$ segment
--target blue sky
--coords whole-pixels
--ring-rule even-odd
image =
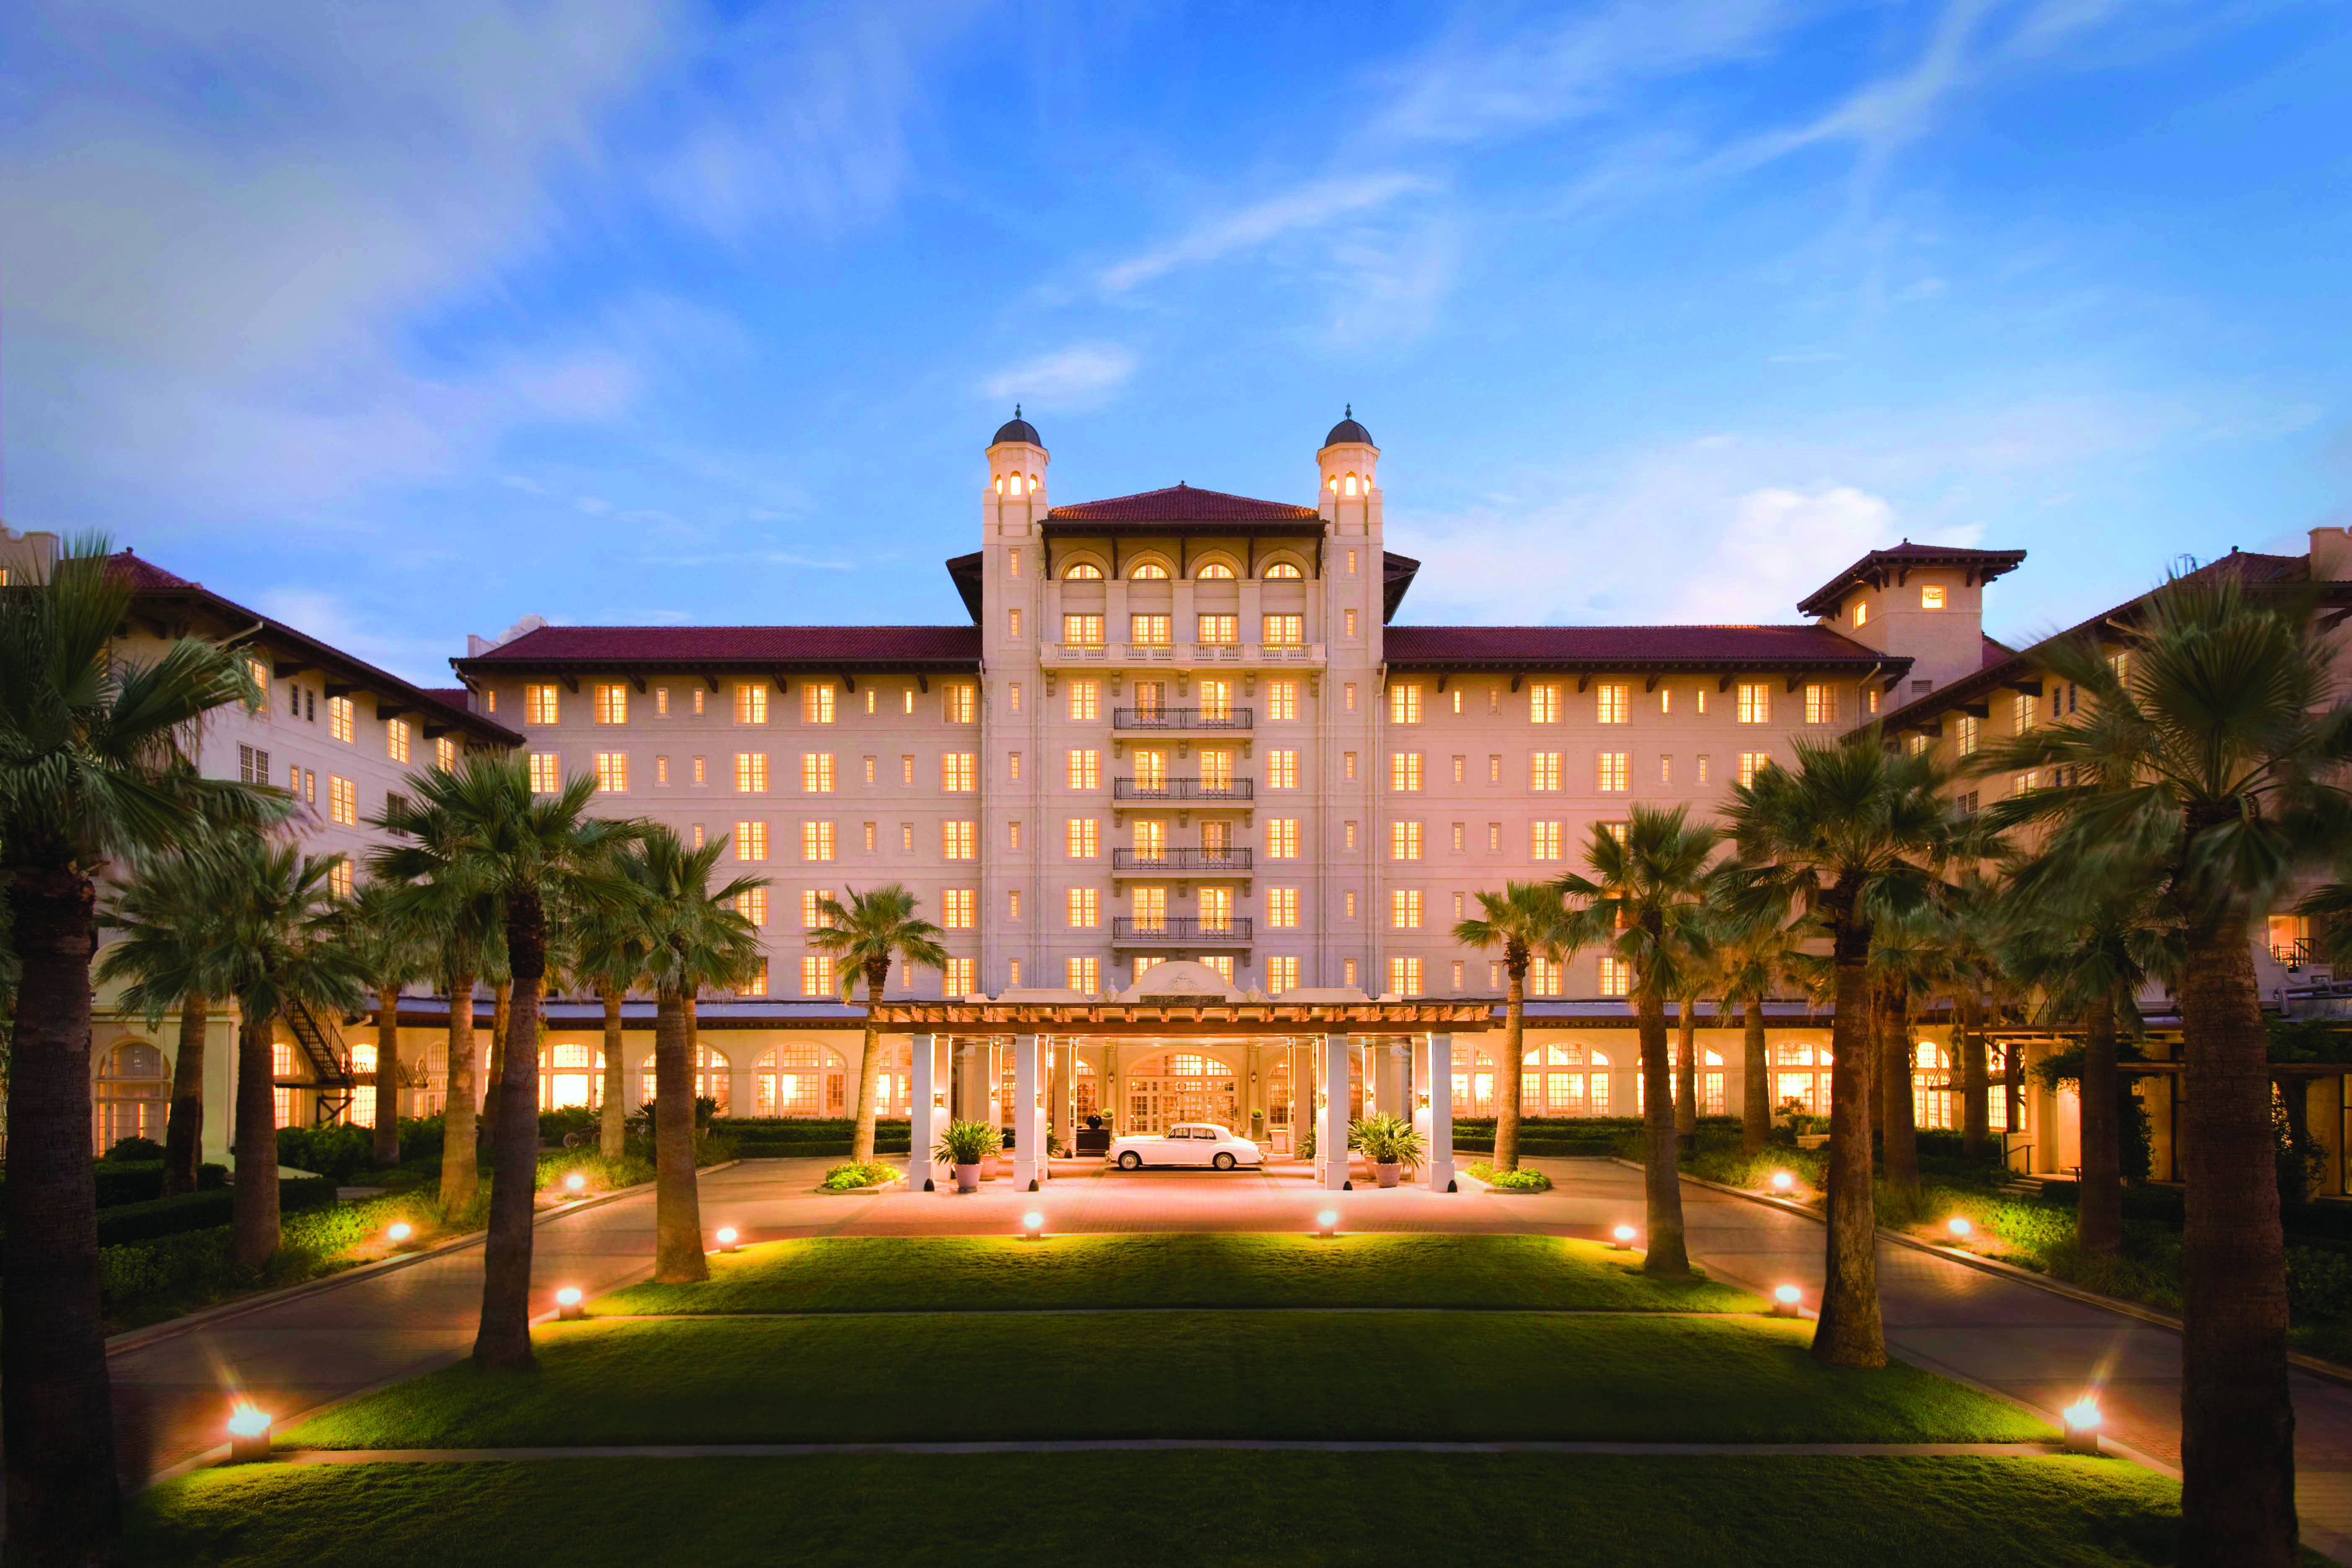
[[[446,679],[445,657],[530,613],[577,622],[948,621],[962,614],[939,562],[975,545],[983,444],[1018,398],[1047,439],[1058,502],[1186,482],[1281,500],[1311,497],[1313,447],[1348,401],[1381,442],[1391,545],[1428,562],[1403,616],[1420,621],[1791,621],[1795,598],[1865,548],[1901,538],[2027,547],[2030,562],[1996,590],[1990,630],[2028,635],[2139,591],[2178,555],[2293,547],[2315,523],[2352,521],[2351,13],[2340,5],[2092,0],[1504,5],[752,5],[19,1],[0,16],[0,510],[16,529],[104,530],[163,563],[424,679]]]

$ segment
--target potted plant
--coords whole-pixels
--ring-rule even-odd
[[[1354,1125],[1351,1143],[1360,1149],[1372,1167],[1378,1186],[1386,1189],[1399,1184],[1403,1169],[1418,1167],[1424,1156],[1424,1145],[1419,1133],[1404,1119],[1384,1114],[1367,1118]]]
[[[982,1121],[950,1121],[932,1150],[934,1162],[953,1165],[958,1193],[968,1194],[979,1191],[982,1161],[990,1157],[999,1142],[998,1130]]]

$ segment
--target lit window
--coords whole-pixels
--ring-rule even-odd
[[[1343,849],[1352,853],[1357,846],[1357,823],[1350,820],[1343,823]]]
[[[767,756],[762,753],[738,753],[736,759],[736,786],[739,793],[767,793]]]
[[[1963,713],[1955,718],[1955,745],[1957,754],[1962,756],[1973,754],[1979,748],[1979,721],[1975,715]]]
[[[1559,683],[1538,682],[1529,686],[1529,719],[1534,723],[1556,723],[1562,720],[1562,688]]]
[[[1103,577],[1102,570],[1093,563],[1081,562],[1074,563],[1066,569],[1064,575],[1065,581],[1101,581]]]
[[[803,792],[813,794],[833,793],[835,789],[835,755],[831,753],[803,753]]]
[[[1089,817],[1067,818],[1066,837],[1066,851],[1067,858],[1075,859],[1092,859],[1099,857],[1099,820]]]
[[[1343,610],[1343,634],[1347,638],[1353,639],[1358,634],[1358,611],[1351,606]]]
[[[945,929],[972,929],[976,923],[977,890],[969,889],[948,889],[942,892],[942,924]]]
[[[1066,962],[1066,987],[1070,990],[1089,994],[1098,992],[1100,987],[1099,961],[1096,956],[1069,957]]]
[[[977,990],[976,959],[968,956],[948,958],[943,973],[942,987],[944,995],[951,996],[968,996]]]
[[[654,689],[656,715],[666,717],[669,710],[669,689],[666,687],[658,687]]]
[[[695,716],[700,716],[704,713],[707,692],[703,686],[698,685],[692,688],[693,700],[692,710]]]
[[[1630,825],[1624,821],[1601,821],[1594,824],[1597,830],[1622,845],[1625,842]]]
[[[831,889],[809,889],[803,890],[802,897],[802,923],[804,929],[816,929],[828,923],[828,918],[824,912],[824,907],[834,898]]]
[[[2040,778],[2038,770],[2022,773],[2015,775],[2013,782],[2013,794],[2021,795],[2032,793],[2040,787]]]
[[[1129,571],[1129,579],[1133,581],[1163,581],[1168,579],[1170,574],[1165,565],[1156,562],[1146,561],[1139,563]]]
[[[1526,981],[1527,994],[1537,996],[1558,996],[1563,992],[1562,965],[1557,961],[1540,956],[1530,957]]]
[[[1866,601],[1857,600],[1853,605],[1852,617],[1853,625],[1858,627],[1867,624],[1869,616],[1869,607]]]
[[[1298,788],[1298,751],[1284,749],[1268,752],[1267,773],[1267,784],[1269,789],[1289,790]]]
[[[550,795],[559,793],[562,786],[558,756],[551,753],[531,753],[529,760],[531,788],[534,794]]]
[[[1556,820],[1531,822],[1531,858],[1539,861],[1556,861],[1562,858],[1563,824]]]
[[[1939,610],[1946,607],[1946,591],[1944,586],[1939,584],[1923,584],[1921,591],[1921,608],[1930,610]]]
[[[357,807],[356,786],[352,781],[337,775],[330,775],[329,805],[330,819],[340,826],[357,826]]]
[[[1699,754],[1695,758],[1696,769],[1696,783],[1701,786],[1709,783],[1710,773],[1710,757],[1706,754]]]
[[[1007,891],[1007,914],[1010,921],[1018,922],[1022,918],[1022,898],[1020,889],[1013,889]]]
[[[827,957],[817,954],[804,955],[802,962],[802,994],[805,998],[829,998],[835,994],[834,981]]]
[[[1298,716],[1299,683],[1292,679],[1269,681],[1267,688],[1268,720],[1282,721],[1295,721]]]
[[[1622,793],[1630,789],[1630,753],[1622,752],[1603,752],[1596,754],[1597,773],[1596,788],[1602,793]]]
[[[1391,754],[1391,790],[1398,792],[1418,792],[1422,789],[1423,754],[1417,752],[1395,752]]]
[[[1270,859],[1296,858],[1298,855],[1299,833],[1298,819],[1269,819],[1266,825],[1266,853]]]
[[[1358,980],[1358,969],[1357,959],[1348,958],[1342,961],[1342,985],[1354,988]]]
[[[1930,737],[1924,733],[1915,733],[1906,738],[1906,753],[1914,756],[1921,755],[1927,752],[1930,743]]]
[[[698,787],[707,784],[707,760],[704,756],[697,755],[692,760],[691,772],[692,783]]]
[[[1805,722],[1811,726],[1837,722],[1839,708],[1837,688],[1826,684],[1810,683],[1804,688],[1805,704]]]
[[[1302,579],[1303,574],[1299,566],[1287,563],[1276,563],[1266,567],[1263,574],[1264,579],[1270,581],[1297,581]]]
[[[947,793],[969,793],[976,791],[977,755],[971,752],[942,752],[941,757],[941,789]]]
[[[669,758],[666,755],[656,755],[656,785],[667,785],[669,782]]]
[[[1391,823],[1391,859],[1399,861],[1418,860],[1422,858],[1423,841],[1423,824],[1418,821],[1396,821]]]
[[[457,762],[457,742],[452,738],[445,736],[435,739],[435,765],[445,772],[455,771]]]
[[[2037,726],[2040,708],[2040,699],[2037,693],[2019,692],[2012,699],[2013,732],[2020,735],[2029,732]]]
[[[1603,954],[1599,961],[1599,987],[1601,995],[1610,997],[1623,997],[1630,994],[1631,972],[1629,963],[1622,958]]]
[[[1007,823],[1008,837],[1008,849],[1018,852],[1023,847],[1023,826],[1020,821],[1014,820]]]
[[[971,682],[954,681],[946,684],[943,689],[944,719],[949,723],[969,724],[977,722],[977,686]]]
[[[1296,928],[1299,922],[1299,889],[1296,888],[1269,888],[1266,892],[1266,917],[1269,927],[1283,929]]]
[[[1530,754],[1530,790],[1536,792],[1559,792],[1562,787],[1562,753],[1556,752],[1538,752]]]
[[[1009,640],[1017,640],[1021,637],[1022,612],[1019,607],[1013,607],[1007,611],[1007,632]]]
[[[354,896],[354,875],[352,864],[347,858],[338,858],[331,866],[329,873],[330,889],[336,898],[349,899]],[[354,1067],[358,1067],[357,1053],[369,1047],[354,1047]]]
[[[1423,961],[1418,957],[1391,957],[1390,963],[1390,992],[1395,995],[1411,996],[1423,994]]]
[[[804,723],[829,724],[835,722],[835,689],[830,682],[821,681],[803,682],[802,689],[802,719]]]
[[[626,724],[628,687],[620,683],[597,683],[593,689],[593,722],[605,725]]]
[[[328,704],[330,716],[330,731],[331,739],[347,743],[354,742],[355,728],[355,705],[349,697],[330,697]]]
[[[1235,573],[1231,566],[1223,563],[1213,562],[1200,567],[1195,574],[1196,580],[1231,581],[1235,579]]]
[[[1391,889],[1391,928],[1402,930],[1419,930],[1422,924],[1423,897],[1421,889]]]
[[[624,752],[597,752],[594,758],[594,768],[598,791],[602,793],[625,793],[627,789],[627,754]]]
[[[748,923],[755,927],[765,927],[767,912],[767,889],[763,888],[752,888],[741,891],[736,898],[736,910]]]
[[[386,721],[385,730],[388,758],[397,763],[405,765],[410,760],[412,727],[405,720],[394,719]]]
[[[1098,717],[1099,682],[1092,679],[1071,680],[1067,692],[1067,718],[1074,721],[1095,721]]]
[[[1597,701],[1596,716],[1598,722],[1604,724],[1622,724],[1630,722],[1630,690],[1627,685],[1617,683],[1603,683],[1596,687]]]
[[[1393,682],[1390,689],[1390,722],[1406,724],[1422,722],[1423,713],[1423,688],[1419,683]]]
[[[1299,647],[1304,643],[1304,618],[1302,615],[1268,613],[1262,616],[1263,643],[1270,647]]]
[[[1099,891],[1092,888],[1074,888],[1067,889],[1066,909],[1068,926],[1073,929],[1096,929],[1099,924]]]
[[[552,725],[558,722],[559,707],[558,688],[552,684],[531,684],[525,687],[527,722],[535,725]]]
[[[1276,994],[1298,988],[1299,984],[1299,961],[1296,955],[1270,955],[1267,960],[1266,978],[1268,993]]]
[[[1212,646],[1228,646],[1238,643],[1238,617],[1233,615],[1202,613],[1196,616],[1198,643]]]
[[[1770,764],[1772,760],[1770,753],[1762,752],[1744,752],[1739,753],[1738,766],[1738,781],[1743,785],[1752,784],[1756,774],[1765,767]]]
[[[749,862],[765,861],[768,858],[767,824],[763,821],[742,820],[735,823],[733,838],[739,859]]]
[[[977,822],[970,820],[950,820],[942,822],[942,856],[950,860],[972,860],[977,858]]]
[[[756,960],[749,973],[745,975],[738,990],[739,996],[763,997],[768,994],[769,965],[767,958],[762,956]]]
[[[747,683],[735,685],[735,721],[740,724],[763,724],[767,722],[769,689],[765,683]]]
[[[1357,688],[1355,682],[1346,682],[1342,684],[1343,711],[1354,712],[1356,709]]]
[[[1067,787],[1073,790],[1093,791],[1100,788],[1099,754],[1094,748],[1070,749],[1066,753],[1067,774]]]
[[[1742,724],[1763,724],[1770,722],[1770,689],[1769,682],[1741,682],[1736,687],[1737,707],[1736,721]]]
[[[1172,620],[1170,615],[1160,613],[1136,613],[1130,615],[1129,643],[1144,647],[1166,647],[1172,643]]]
[[[807,821],[803,823],[803,859],[808,862],[831,862],[835,858],[835,826],[831,821]]]

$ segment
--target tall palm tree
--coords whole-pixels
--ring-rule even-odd
[[[484,1367],[526,1369],[536,1365],[529,1333],[529,1299],[538,1149],[537,1094],[539,1020],[549,941],[547,911],[551,905],[583,908],[619,902],[630,890],[610,868],[613,855],[640,831],[635,826],[586,816],[597,784],[593,775],[576,775],[553,794],[533,794],[525,760],[474,756],[455,771],[431,770],[409,776],[410,800],[388,807],[382,825],[408,840],[380,847],[369,858],[373,872],[395,881],[427,885],[445,878],[456,888],[474,889],[496,905],[505,931],[508,967],[515,990],[509,1032],[524,1047],[507,1050],[499,1091],[502,1112],[496,1128],[489,1224],[485,1245],[483,1305],[473,1359]],[[425,909],[436,902],[430,893],[412,886],[406,899]],[[423,835],[407,832],[409,824],[432,830]]]
[[[1990,1077],[1985,1026],[2006,1005],[2015,989],[1997,950],[2007,936],[2011,912],[2004,883],[1985,869],[1973,867],[1964,870],[1938,895],[1945,920],[1943,937],[1945,963],[1937,989],[1952,1009],[1951,1043],[1960,1071],[1964,1152],[1971,1158],[1982,1156],[1990,1146]]]
[[[1824,1287],[1813,1346],[1814,1356],[1832,1365],[1879,1366],[1886,1360],[1875,1269],[1875,1219],[1869,1129],[1871,1029],[1867,963],[1876,921],[1925,904],[1952,832],[1948,809],[1936,793],[1942,777],[1927,756],[1893,755],[1874,725],[1832,743],[1795,740],[1795,767],[1765,766],[1749,784],[1734,785],[1727,816],[1740,857],[1737,904],[1746,914],[1786,907],[1817,920],[1829,940],[1834,987],[1830,1158]]]
[[[1882,1163],[1887,1185],[1915,1200],[1920,1193],[1916,1086],[1916,1044],[1911,1022],[1916,1004],[1939,986],[1947,974],[1947,923],[1938,906],[1929,903],[1907,913],[1882,918],[1874,930],[1869,965],[1878,1052],[1874,1065],[1882,1134]]]
[[[150,1030],[160,1026],[164,1014],[176,1008],[179,1018],[170,1109],[165,1131],[163,1196],[195,1192],[202,1155],[206,1036],[215,997],[226,996],[225,912],[218,858],[202,852],[164,855],[146,863],[101,910],[100,922],[119,934],[100,955],[94,973],[101,984],[125,983],[122,1004],[143,1014]]]
[[[1549,884],[1507,880],[1502,892],[1476,891],[1480,914],[1458,921],[1452,930],[1454,942],[1486,952],[1499,950],[1506,980],[1506,1026],[1496,1095],[1496,1125],[1492,1163],[1498,1171],[1517,1168],[1524,1069],[1524,1016],[1527,974],[1533,961],[1539,956],[1561,959],[1571,942],[1570,924],[1559,891]]]
[[[1696,1152],[1697,1081],[1696,1060],[1696,1006],[1713,990],[1712,964],[1692,963],[1683,966],[1674,993],[1676,1005],[1676,1026],[1673,1059],[1674,1094],[1674,1123],[1678,1151],[1685,1156]]]
[[[1760,1152],[1769,1140],[1771,1115],[1770,1078],[1764,1005],[1790,973],[1801,950],[1798,937],[1779,910],[1768,910],[1757,918],[1740,921],[1725,917],[1717,936],[1715,985],[1727,1011],[1736,1003],[1742,1010],[1743,1025],[1742,1152],[1751,1156]]]
[[[5,1199],[8,1260],[0,1282],[0,1448],[5,1448],[8,1552],[22,1562],[89,1563],[107,1555],[121,1516],[100,1310],[90,1128],[91,963],[95,943],[95,885],[115,865],[130,868],[198,838],[207,824],[257,823],[283,816],[284,799],[249,786],[197,777],[191,748],[201,719],[218,708],[260,699],[241,661],[201,638],[175,638],[142,663],[113,642],[131,606],[131,590],[109,569],[104,540],[75,539],[51,571],[23,573],[0,590],[0,867],[19,976],[8,1072],[10,1146]]]
[[[398,1012],[400,995],[410,984],[433,977],[439,957],[432,942],[428,914],[394,884],[373,879],[362,889],[347,912],[347,939],[366,971],[378,1007],[377,1053],[374,1075],[374,1118],[371,1156],[378,1166],[396,1165],[400,1162],[399,1117],[403,1082]]]
[[[331,887],[341,855],[307,856],[293,843],[269,843],[257,837],[247,839],[223,858],[227,990],[236,1000],[240,1014],[234,1136],[236,1171],[231,1254],[242,1264],[258,1264],[277,1252],[280,1238],[273,1060],[277,1026],[297,1005],[315,1012],[349,1013],[362,1005],[367,974],[359,953],[348,944],[342,910]]]
[[[625,1113],[624,1002],[628,992],[646,983],[651,942],[644,920],[632,909],[590,911],[572,924],[572,968],[581,981],[594,990],[602,1005],[604,1067],[602,1085],[599,1139],[600,1153],[610,1161],[624,1153]]]
[[[2181,972],[2184,1349],[2182,1557],[2185,1563],[2288,1564],[2297,1553],[2286,1344],[2287,1295],[2272,1130],[2273,1092],[2248,927],[2300,871],[2343,849],[2347,803],[2333,779],[2352,750],[2352,706],[2336,699],[2333,655],[2308,594],[2253,593],[2219,571],[2171,581],[2144,600],[2137,621],[2113,633],[2123,647],[2114,663],[2090,640],[2057,642],[2036,651],[2044,668],[2090,700],[2066,719],[1989,749],[1982,769],[2016,774],[2022,788],[1998,808],[2008,820],[2047,826],[2052,857],[2073,855],[2087,877],[2114,851],[2157,867],[2184,941]]]
[[[917,899],[900,884],[890,884],[861,894],[850,889],[846,904],[829,899],[820,903],[818,912],[823,923],[809,932],[809,942],[834,958],[845,1001],[861,979],[865,984],[867,1007],[852,1158],[864,1163],[873,1160],[877,1097],[880,1067],[880,1029],[874,1015],[894,961],[944,969],[948,956],[940,942],[940,928],[916,917]]]
[[[1554,885],[1559,895],[1586,902],[1577,921],[1587,942],[1612,952],[1628,965],[1642,1058],[1648,1234],[1643,1272],[1681,1278],[1690,1273],[1682,1208],[1675,1117],[1664,1018],[1665,998],[1689,988],[1691,973],[1709,962],[1708,902],[1721,833],[1710,825],[1690,823],[1685,807],[1663,809],[1635,805],[1621,835],[1597,823],[1585,856],[1591,877],[1569,872]]]
[[[643,966],[656,997],[655,1123],[656,1177],[656,1282],[687,1284],[709,1277],[701,1237],[694,1152],[694,1000],[704,987],[732,987],[755,972],[761,959],[757,931],[737,908],[742,894],[767,885],[766,878],[740,877],[714,890],[709,880],[729,840],[724,836],[689,851],[667,827],[652,826],[618,863],[634,893],[625,908],[637,924],[646,951]]]

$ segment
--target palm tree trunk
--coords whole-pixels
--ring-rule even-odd
[[[1685,1156],[1696,1153],[1696,1125],[1697,1110],[1696,1089],[1696,1000],[1686,997],[1678,1003],[1678,1024],[1675,1066],[1675,1084],[1674,1124],[1680,1152]]]
[[[191,994],[181,1000],[178,1041],[173,1066],[172,1100],[167,1121],[161,1195],[170,1197],[197,1190],[202,1155],[205,1059],[210,1007],[207,996]]]
[[[120,1518],[109,1374],[102,1337],[91,1142],[90,963],[95,948],[92,884],[69,868],[18,864],[6,887],[14,943],[21,962],[8,1099],[10,1155],[5,1193],[9,1266],[0,1275],[0,1447],[5,1447],[7,1550],[10,1563],[79,1565],[110,1561]]]
[[[277,1252],[280,1240],[276,1113],[273,1078],[275,1015],[242,1003],[235,1129],[236,1174],[233,1205],[232,1256],[239,1264],[259,1265]]]
[[[1742,1152],[1750,1157],[1761,1152],[1769,1141],[1770,1120],[1769,1056],[1762,997],[1748,997],[1744,1005],[1744,1063],[1742,1127]]]
[[[1836,997],[1833,1017],[1830,1159],[1826,1190],[1826,1248],[1823,1291],[1811,1351],[1816,1358],[1833,1366],[1878,1367],[1886,1362],[1875,1268],[1875,1221],[1869,1121],[1871,1102],[1871,987],[1865,969],[1870,931],[1855,920],[1849,909],[1832,910]]]
[[[494,986],[493,1021],[488,1065],[481,1117],[484,1135],[495,1150],[512,1014],[513,983],[511,978]]]
[[[2185,1568],[2287,1568],[2298,1559],[2294,1462],[2294,1419],[2287,1379],[2288,1303],[2273,1144],[2272,1089],[2265,1034],[2242,916],[2191,928],[2181,974],[2184,1131],[2179,1145],[2187,1185],[2183,1237],[2184,1332],[2181,1562]]]
[[[607,1161],[619,1160],[625,1152],[625,1033],[623,1024],[624,992],[620,986],[608,983],[599,986],[604,1016],[604,1067],[599,1144],[600,1155]]]
[[[1507,1001],[1506,1026],[1496,1088],[1496,1119],[1493,1159],[1496,1170],[1517,1169],[1522,1097],[1525,964],[1507,963]]]
[[[536,1366],[529,1328],[535,1204],[538,1185],[538,1039],[545,963],[546,924],[535,893],[519,891],[509,896],[507,923],[511,1001],[508,1019],[508,1045],[497,1087],[499,1115],[493,1131],[490,1213],[484,1251],[482,1310],[472,1358],[478,1366],[527,1371]]]
[[[448,1019],[446,1034],[446,1072],[440,1194],[440,1205],[446,1215],[455,1222],[473,1205],[478,1188],[474,1071],[474,976],[460,973],[448,977]]]
[[[2079,1127],[2081,1167],[2078,1192],[2077,1241],[2093,1256],[2114,1257],[2120,1249],[2122,1236],[2116,999],[2109,994],[2093,1005],[2086,1019],[2085,1049],[2080,1081]]]
[[[1975,997],[1963,994],[1958,1004],[1958,1019],[1955,1029],[1963,1082],[1964,1151],[1971,1159],[1981,1157],[1990,1142],[1989,1074],[1984,1037],[1977,1026]]]
[[[1881,1021],[1884,1124],[1884,1161],[1887,1184],[1893,1189],[1916,1199],[1920,1190],[1914,1079],[1914,1052],[1910,1039],[1908,987],[1897,982],[1885,989]]]
[[[694,1112],[688,1023],[684,998],[666,994],[657,1000],[655,1058],[656,1069],[656,1256],[655,1280],[664,1283],[697,1282],[709,1277],[702,1242],[694,1154]]]
[[[1656,991],[1645,989],[1637,998],[1637,1024],[1643,1088],[1643,1117],[1645,1127],[1645,1193],[1647,1203],[1647,1237],[1643,1273],[1683,1279],[1690,1274],[1681,1201],[1678,1148],[1664,999]]]
[[[401,987],[393,985],[378,987],[378,1045],[375,1081],[374,1127],[371,1157],[377,1165],[387,1166],[399,1164],[399,1099],[401,1085],[398,1008]]]
[[[870,1163],[874,1157],[876,1110],[880,1063],[880,1029],[873,1016],[887,981],[887,966],[881,982],[869,973],[866,976],[867,1021],[865,1027],[851,1159],[859,1163]]]
[[[1885,1131],[1883,1065],[1885,1049],[1885,1002],[1884,980],[1874,977],[1869,981],[1866,997],[1868,1011],[1866,1021],[1870,1075],[1874,1089],[1868,1107],[1874,1145],[1882,1150]]]

